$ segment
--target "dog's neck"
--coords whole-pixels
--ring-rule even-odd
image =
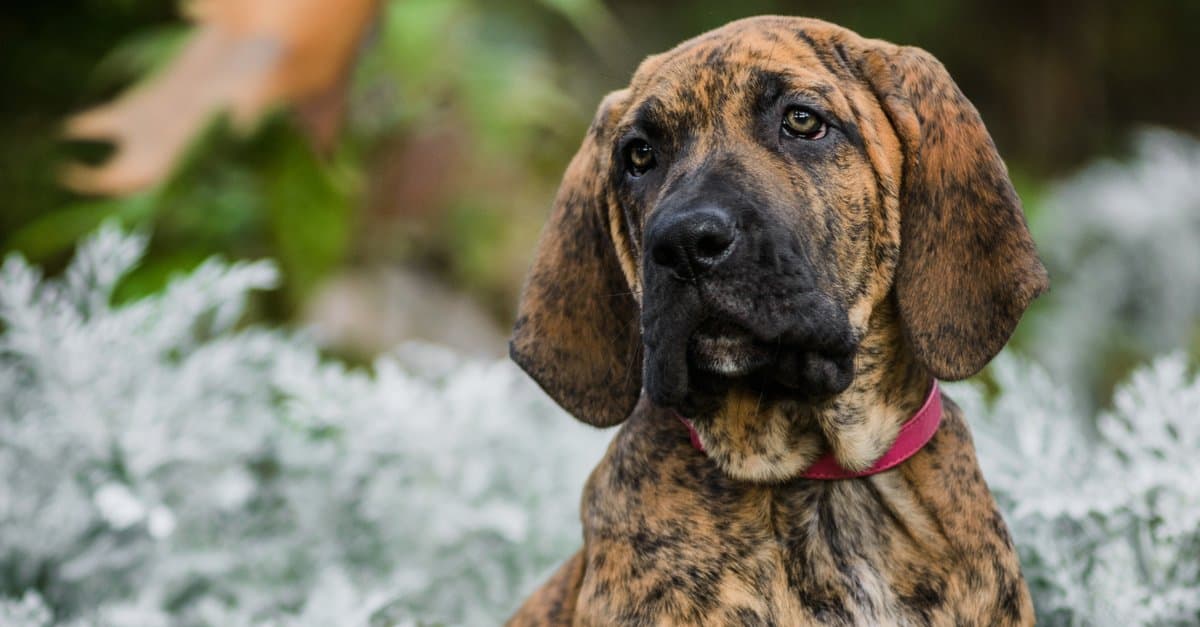
[[[826,451],[832,451],[842,467],[852,471],[866,470],[891,447],[902,424],[921,407],[929,390],[931,375],[913,358],[906,345],[892,299],[885,299],[871,314],[855,363],[855,377],[850,387],[839,395],[821,403],[780,402],[764,408],[759,396],[747,389],[734,389],[713,418],[696,422],[695,428],[709,456],[731,477],[751,481],[780,481],[797,477]]]

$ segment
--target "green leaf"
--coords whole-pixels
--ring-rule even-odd
[[[290,128],[271,129],[270,152],[261,173],[261,183],[268,208],[271,232],[276,245],[276,253],[284,269],[286,288],[294,302],[299,302],[320,279],[342,261],[350,240],[353,192],[357,185],[350,175],[339,176],[342,171],[335,163],[323,163],[314,153],[309,145]]]
[[[35,264],[72,249],[78,239],[95,228],[106,219],[114,217],[126,225],[141,221],[151,215],[155,205],[155,194],[151,192],[118,199],[102,199],[79,202],[51,212],[32,221],[15,232],[5,243],[4,249],[18,251]]]
[[[201,249],[174,250],[168,253],[153,255],[144,260],[119,282],[113,296],[114,304],[130,302],[158,292],[164,288],[173,277],[185,274],[193,270],[211,255],[208,251]]]

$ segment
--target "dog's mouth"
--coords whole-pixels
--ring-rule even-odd
[[[839,393],[848,387],[853,377],[853,358],[857,350],[857,341],[839,307],[788,325],[768,325],[766,329],[743,325],[721,316],[709,315],[669,343],[647,344],[647,363],[655,367],[656,376],[647,377],[646,388],[651,400],[660,405],[675,408],[686,415],[702,418],[715,410],[732,387],[741,386],[751,390],[766,402],[788,399],[804,402],[815,402]],[[684,351],[676,350],[672,345],[683,344]]]

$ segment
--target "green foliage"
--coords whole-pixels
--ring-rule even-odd
[[[193,268],[200,259],[217,252],[239,256],[270,255],[280,260],[286,276],[281,312],[293,312],[315,285],[350,257],[381,257],[439,267],[446,278],[493,297],[496,311],[505,311],[524,268],[524,259],[558,175],[590,115],[590,108],[563,93],[551,46],[552,30],[574,23],[596,44],[616,28],[603,5],[590,0],[544,3],[415,0],[385,3],[376,26],[362,50],[348,90],[347,130],[329,155],[317,155],[290,115],[274,115],[248,138],[235,137],[220,119],[193,144],[183,165],[160,187],[125,199],[74,197],[57,188],[53,175],[69,155],[87,157],[96,147],[54,145],[54,119],[35,124],[39,151],[15,188],[27,203],[10,203],[10,220],[0,232],[3,247],[55,268],[69,253],[75,241],[107,218],[155,233],[148,259],[120,290],[124,298],[160,289],[170,275]],[[86,93],[103,94],[152,74],[178,49],[187,30],[177,21],[134,28],[106,53],[87,60],[73,59],[63,70],[80,78]],[[421,133],[445,131],[448,161],[432,165],[445,190],[430,198],[368,197],[366,191],[382,177],[375,164],[392,152],[403,153]],[[15,144],[0,145],[0,163],[21,161]],[[139,2],[126,4],[127,20],[146,16]]]
[[[83,200],[69,204],[57,210],[35,218],[9,237],[7,247],[22,251],[30,259],[45,260],[71,248],[78,239],[92,231],[103,222],[115,218],[122,223],[136,223],[152,212],[153,195],[149,194],[140,194],[135,196],[119,199]]]
[[[277,253],[290,283],[301,295],[324,275],[342,263],[349,242],[351,212],[346,209],[354,205],[352,197],[359,185],[354,171],[336,158],[329,163],[322,163],[302,139],[294,133],[281,131],[271,138],[259,183],[269,211],[270,227]]]

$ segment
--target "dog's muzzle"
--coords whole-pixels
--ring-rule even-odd
[[[811,400],[843,391],[853,378],[853,356],[858,346],[843,307],[817,288],[806,259],[768,252],[793,249],[776,241],[792,234],[744,231],[731,211],[709,204],[656,217],[646,230],[645,290],[642,321],[645,350],[644,386],[651,400],[659,405],[703,412],[696,405],[721,394],[733,383],[742,382],[763,392]]]

